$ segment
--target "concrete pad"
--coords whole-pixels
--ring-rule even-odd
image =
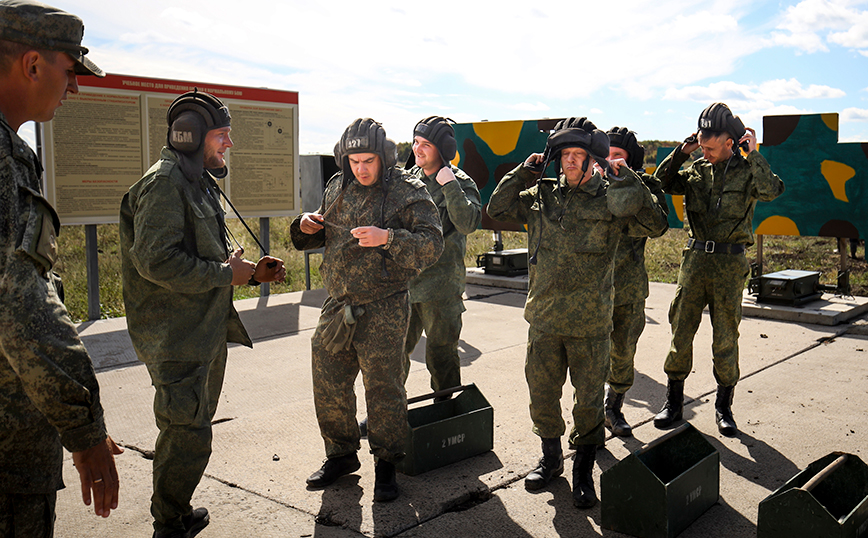
[[[757,297],[750,295],[745,289],[742,305],[744,316],[826,325],[836,325],[862,315],[868,311],[868,298],[864,297],[844,296],[838,296],[830,294],[823,294],[821,298],[796,307],[769,304],[757,302]]]
[[[540,457],[539,439],[532,434],[524,369],[527,329],[522,313],[527,294],[519,290],[469,285],[460,347],[463,383],[475,383],[494,408],[495,450],[415,477],[398,476],[402,497],[390,504],[372,502],[373,460],[363,439],[360,470],[323,490],[307,490],[304,479],[321,465],[324,454],[313,407],[310,368],[310,339],[324,295],[321,289],[236,302],[255,341],[254,349],[231,345],[223,393],[214,425],[214,453],[193,502],[211,508],[213,522],[200,536],[520,536],[622,536],[599,527],[599,508],[581,512],[573,507],[570,492],[572,462],[567,463],[565,476],[540,493],[525,492],[523,479]],[[864,364],[868,339],[843,333],[852,326],[836,327],[745,317],[740,332],[742,379],[736,390],[734,412],[743,433],[731,440],[718,435],[714,421],[710,322],[705,318],[696,337],[694,369],[686,384],[686,416],[721,453],[721,500],[680,536],[755,537],[757,503],[809,463],[836,449],[861,455],[868,439],[860,423],[868,398]],[[136,360],[118,368],[131,351],[123,341],[123,320],[104,320],[80,328],[96,345],[87,344],[96,361],[107,361],[98,375],[109,430],[115,439],[144,451],[151,450],[157,433],[152,412],[153,389],[145,367]],[[676,286],[652,283],[646,310],[647,323],[636,358],[636,382],[627,395],[624,412],[634,427],[635,438],[611,439],[598,457],[595,478],[631,452],[663,434],[650,421],[665,399],[664,359],[669,346],[668,307]],[[98,536],[150,536],[150,463],[132,449],[117,459],[122,479],[122,506],[106,522],[95,517],[81,503],[75,473],[68,458],[65,464],[67,488],[59,493],[57,535],[71,538]],[[424,362],[424,338],[413,354],[407,388],[410,397],[430,392],[429,379]],[[566,386],[562,396],[563,417],[570,428],[571,389]],[[366,413],[361,378],[356,383],[359,418]]]

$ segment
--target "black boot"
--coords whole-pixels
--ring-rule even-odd
[[[669,379],[668,383],[667,394],[667,400],[662,409],[654,418],[654,426],[660,429],[665,429],[683,418],[683,396],[684,380],[678,381]]]
[[[611,430],[614,435],[621,437],[628,437],[632,436],[632,428],[627,422],[621,410],[626,393],[618,393],[608,385],[606,385],[605,394],[605,426]]]
[[[379,502],[391,502],[399,496],[399,491],[396,479],[396,470],[394,464],[379,458],[375,465],[374,501]]]
[[[528,474],[525,480],[525,487],[529,490],[537,490],[546,486],[553,478],[561,475],[564,469],[563,456],[560,437],[556,438],[542,438],[542,448],[543,456],[539,463],[538,467]]]
[[[716,419],[719,431],[722,435],[730,437],[736,435],[738,430],[734,419],[732,413],[731,407],[733,399],[735,386],[725,387],[718,385],[717,394],[715,403]]]
[[[342,476],[352,473],[360,468],[360,464],[357,455],[354,451],[353,453],[342,456],[327,459],[319,470],[313,473],[306,481],[309,486],[316,488],[328,486]]]
[[[592,475],[597,448],[595,444],[578,446],[577,450],[574,457],[573,474],[573,495],[574,505],[579,508],[590,508],[594,506],[598,500],[594,490]]]

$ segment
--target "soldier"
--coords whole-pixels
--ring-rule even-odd
[[[399,495],[394,464],[402,460],[408,431],[406,395],[404,390],[403,353],[410,312],[408,288],[410,280],[436,261],[444,248],[437,209],[422,182],[406,176],[396,167],[397,149],[380,124],[369,118],[357,119],[348,127],[335,147],[335,158],[341,171],[329,179],[319,211],[300,215],[291,224],[291,239],[298,250],[325,248],[320,272],[329,295],[322,307],[322,313],[312,339],[312,370],[315,408],[328,459],[306,481],[314,489],[326,486],[359,468],[360,431],[356,418],[355,380],[362,371],[368,412],[368,436],[375,463],[374,501],[392,501]]]
[[[465,290],[465,265],[466,237],[481,224],[481,205],[479,191],[474,181],[462,170],[449,164],[456,154],[456,142],[450,120],[436,115],[419,121],[414,130],[413,152],[415,163],[409,174],[423,182],[439,211],[444,241],[443,253],[435,264],[426,269],[410,282],[411,314],[405,352],[405,374],[409,372],[410,357],[424,330],[426,337],[426,364],[431,376],[431,389],[437,391],[461,385],[458,345],[462,324],[461,314],[465,311],[462,296]]]
[[[738,357],[738,327],[741,317],[741,302],[745,280],[749,273],[749,264],[743,252],[754,242],[752,220],[757,200],[772,201],[784,191],[784,183],[770,169],[768,162],[757,150],[755,131],[745,127],[724,103],[713,103],[702,112],[698,121],[698,141],[695,132],[665,159],[655,173],[665,192],[684,196],[690,238],[683,254],[676,291],[669,314],[672,331],[672,343],[663,368],[668,376],[667,401],[654,420],[655,427],[666,428],[683,418],[683,383],[692,368],[692,342],[699,325],[704,307],[708,304],[712,323],[714,376],[718,384],[715,404],[717,425],[722,435],[733,436],[737,431],[731,408],[735,386],[739,378]],[[690,153],[701,146],[704,156],[684,170],[679,169]],[[744,158],[738,148],[743,145],[748,155]]]
[[[113,455],[122,453],[106,432],[98,384],[90,359],[63,304],[59,277],[51,271],[57,259],[56,238],[61,225],[54,209],[42,195],[41,164],[31,148],[16,133],[25,121],[49,122],[68,93],[78,93],[76,74],[104,76],[104,72],[85,56],[89,50],[81,45],[84,27],[79,17],[46,5],[26,0],[0,1],[0,418],[0,536],[53,537],[56,491],[64,487],[62,476],[63,447],[70,451],[80,477],[83,502],[90,506],[92,493],[95,513],[106,518],[118,505],[118,477]]]
[[[524,482],[527,489],[538,490],[563,472],[563,456],[560,437],[566,432],[559,401],[568,370],[574,390],[573,426],[568,443],[577,450],[573,470],[573,497],[575,506],[588,509],[597,503],[592,474],[597,448],[604,440],[603,388],[609,369],[609,337],[612,327],[612,289],[614,256],[623,228],[631,238],[662,233],[657,204],[648,189],[621,159],[611,162],[610,184],[590,163],[593,158],[605,171],[609,152],[609,138],[585,118],[569,118],[558,123],[547,141],[545,154],[531,154],[525,162],[504,176],[489,200],[488,212],[494,219],[528,225],[528,243],[534,253],[530,260],[529,289],[524,318],[530,323],[525,371],[530,394],[530,409],[534,433],[541,437],[543,457]],[[525,188],[550,161],[555,163],[558,177],[540,179],[534,187]]]
[[[628,437],[632,435],[632,429],[622,412],[625,395],[634,382],[634,359],[637,343],[645,327],[645,300],[649,295],[648,278],[645,266],[645,251],[646,237],[634,238],[624,233],[619,242],[615,257],[614,287],[613,328],[611,335],[610,368],[605,395],[605,426],[617,436]],[[657,215],[660,220],[661,236],[668,228],[668,203],[658,181],[643,171],[644,149],[638,142],[635,133],[624,127],[614,127],[607,132],[610,144],[608,161],[623,159],[651,191],[658,211]]]
[[[211,454],[212,423],[221,391],[229,341],[252,347],[252,343],[233,305],[233,286],[283,280],[285,273],[282,261],[265,255],[257,264],[243,259],[240,247],[231,254],[214,174],[221,177],[226,174],[225,153],[232,146],[229,110],[211,94],[195,91],[178,96],[168,110],[167,146],[162,148],[159,160],[131,187],[121,202],[120,221],[123,293],[130,336],[139,359],[145,363],[155,389],[154,410],[159,433],[155,445],[151,507],[155,537],[193,537],[210,522],[207,508],[192,509],[190,502]]]

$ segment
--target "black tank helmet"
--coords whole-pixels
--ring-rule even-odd
[[[738,117],[733,115],[731,111],[727,105],[723,103],[713,103],[703,110],[698,119],[698,128],[700,132],[705,132],[714,136],[724,133],[728,134],[733,139],[734,147],[737,146],[740,139],[745,133],[745,127],[742,121]]]
[[[194,89],[194,91],[185,93],[176,98],[169,107],[167,114],[168,131],[167,136],[167,146],[175,150],[180,158],[182,171],[188,179],[193,180],[200,178],[204,168],[204,141],[207,134],[211,130],[230,126],[230,115],[227,107],[216,96]],[[212,172],[216,177],[226,176],[226,167]]]
[[[577,147],[585,150],[604,170],[608,169],[607,159],[609,151],[609,138],[604,132],[596,128],[595,124],[585,117],[571,117],[560,121],[556,124],[554,130],[547,139],[545,154],[547,161],[554,162],[557,173],[560,174],[560,153],[564,148]],[[590,161],[586,159],[583,168],[583,174],[587,171]]]
[[[395,166],[397,162],[397,147],[393,140],[386,138],[386,133],[381,124],[370,118],[359,118],[347,127],[339,140],[336,144],[334,150],[335,159],[337,164],[343,172],[345,185],[349,178],[354,177],[349,164],[348,155],[362,153],[373,153],[380,157],[383,167],[382,173],[385,178],[387,170]]]
[[[635,171],[642,171],[644,167],[644,161],[645,149],[638,141],[635,132],[629,130],[625,127],[613,127],[606,133],[609,139],[610,147],[620,148],[628,153],[627,165]]]
[[[415,126],[413,135],[422,137],[430,142],[436,147],[439,152],[444,164],[448,166],[450,162],[454,159],[457,151],[457,143],[455,139],[454,130],[452,126],[453,120],[439,116],[431,116],[422,120]]]

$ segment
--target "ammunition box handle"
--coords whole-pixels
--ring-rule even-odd
[[[472,387],[472,385],[463,385],[437,391],[432,393],[411,398],[407,400],[407,405],[414,403],[443,396],[447,396],[457,392],[463,391]]]
[[[815,475],[799,489],[809,492],[817,486],[817,485],[845,463],[847,459],[847,454],[843,454]]]
[[[639,455],[644,453],[672,438],[689,428],[690,424],[686,422],[685,423],[645,445],[634,453]]]

